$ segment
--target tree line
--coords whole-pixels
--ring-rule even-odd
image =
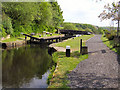
[[[74,23],[62,22],[64,21],[63,16],[63,12],[57,2],[3,2],[1,3],[2,9],[2,13],[1,18],[2,16],[2,24],[1,22],[0,27],[1,33],[0,31],[0,36],[5,37],[8,35],[10,35],[14,37],[20,36],[22,31],[22,33],[28,33],[26,34],[32,33],[34,32],[35,34],[40,33],[42,33],[44,31],[50,32],[52,33],[56,31],[56,29],[70,29],[74,30],[87,31],[99,34],[101,34],[102,29],[100,27],[89,24]]]
[[[54,32],[54,30],[59,28],[59,27],[63,22],[64,20],[62,14],[63,13],[60,7],[57,2],[2,2],[2,22],[0,26],[0,30],[2,30],[1,36],[2,35],[4,37],[9,34],[14,37],[16,36],[20,36],[20,34],[21,32],[26,33],[33,33],[31,32],[37,33],[41,33],[43,31]]]
[[[62,26],[65,28],[63,29],[70,30],[75,30],[86,31],[91,32],[97,34],[102,34],[102,32],[103,28],[89,24],[87,24],[75,23],[65,22],[67,23],[63,23]]]

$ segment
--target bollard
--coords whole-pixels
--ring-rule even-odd
[[[50,33],[50,36],[52,36],[52,33]]]
[[[66,57],[70,57],[70,46],[66,46]]]
[[[82,39],[80,39],[80,52],[82,55]]]

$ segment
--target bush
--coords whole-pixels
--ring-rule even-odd
[[[108,32],[105,36],[110,40],[113,40],[115,36],[109,33]]]
[[[112,35],[107,39],[112,40],[114,39],[114,36]]]

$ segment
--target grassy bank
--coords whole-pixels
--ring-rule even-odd
[[[88,58],[88,54],[84,55],[80,55],[79,48],[80,47],[79,44],[80,39],[83,39],[83,43],[85,46],[85,41],[94,36],[95,35],[83,35],[85,36],[77,37],[74,39],[73,39],[63,42],[56,44],[58,46],[62,47],[66,47],[66,45],[70,45],[71,47],[71,49],[75,49],[77,50],[71,53],[71,57],[67,57],[65,56],[65,52],[55,52],[53,55],[53,60],[56,64],[57,63],[56,69],[53,69],[52,67],[52,75],[51,73],[49,77],[50,83],[48,87],[49,88],[70,88],[66,85],[69,83],[69,80],[67,80],[67,74],[71,72],[74,68],[76,68],[77,65],[82,61]]]
[[[72,50],[77,51],[81,50],[79,49],[80,47],[80,39],[84,40],[83,41],[83,46],[85,46],[85,44],[86,40],[87,40],[95,35],[82,35],[84,36],[76,37],[73,39],[63,42],[57,43],[56,46],[61,47],[67,48],[66,47],[68,44],[70,46]]]
[[[114,47],[114,40],[109,40],[105,37],[102,36],[101,38],[104,44],[108,47],[113,51],[119,54],[120,56],[120,47]]]
[[[79,62],[88,58],[88,55],[80,55],[78,51],[71,53],[71,57],[67,57],[65,56],[65,52],[58,52],[54,53],[53,58],[55,57],[59,57],[55,60],[54,60],[57,64],[56,70],[53,72],[53,76],[51,80],[50,79],[50,84],[48,88],[70,88],[66,85],[70,82],[67,80],[67,74],[71,72],[69,71],[72,71],[79,63]]]
[[[10,42],[15,41],[24,40],[25,38],[25,36],[20,36],[22,37],[12,37],[8,39],[2,40],[2,42]],[[41,38],[39,36],[39,35],[34,35],[33,37]],[[45,36],[46,37],[51,37],[51,36],[50,34],[49,34]],[[60,35],[58,34],[53,34],[52,36],[56,36]],[[31,38],[27,37],[27,41],[28,40]],[[43,35],[40,36],[43,37],[45,37]]]
[[[12,37],[8,39],[2,40],[2,42],[9,42],[16,41],[25,40],[25,36],[21,35],[23,36],[17,37]],[[27,37],[27,41],[28,40],[31,38]]]
[[[11,37],[11,38],[3,40],[1,41],[4,42],[8,42],[17,41],[24,40],[24,37]]]

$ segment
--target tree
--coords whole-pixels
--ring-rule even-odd
[[[113,2],[111,7],[109,4],[104,6],[104,8],[107,10],[105,10],[98,16],[101,20],[108,19],[112,18],[112,20],[118,20],[118,24],[117,37],[120,35],[118,35],[119,33],[119,27],[120,13],[120,1],[116,3],[114,2]],[[118,11],[119,11],[119,12],[118,13]]]
[[[79,30],[75,27],[76,26],[71,23],[64,23],[63,26],[65,30]]]
[[[2,9],[5,13],[7,15],[11,18],[13,19],[13,23],[15,23],[17,20],[20,24],[25,25],[31,23],[32,20],[33,22],[34,17],[37,13],[37,12],[36,8],[35,3],[29,2],[4,2],[2,3],[3,7],[2,8],[4,9]]]
[[[53,24],[52,19],[52,11],[51,4],[47,2],[41,2],[40,6],[41,16],[40,24],[48,25],[52,25]]]
[[[103,12],[98,16],[101,20],[113,18],[111,19],[116,20],[118,17],[118,9],[119,5],[118,7],[118,1],[117,3],[113,2],[111,7],[110,4],[108,4],[104,6],[105,10],[103,10]]]
[[[4,27],[6,33],[9,34],[13,34],[13,30],[11,20],[11,18],[4,14],[6,13],[3,12],[2,20],[2,24]],[[3,31],[4,33],[4,30]]]
[[[93,32],[91,29],[87,28],[86,27],[85,31],[92,32]]]
[[[32,31],[30,27],[30,25],[34,19],[34,18],[37,13],[37,11],[35,3],[29,2],[3,2],[2,5],[2,11],[6,13],[4,14],[9,17],[10,18],[11,18],[12,27],[14,30],[13,36],[17,36],[20,35],[21,32],[26,32],[22,30],[27,30],[25,31],[30,32]],[[6,21],[5,22],[6,24]],[[26,29],[23,29],[24,28]]]
[[[46,31],[52,32],[56,29],[54,28],[59,28],[59,26],[63,23],[63,19],[62,12],[60,8],[60,7],[57,2],[3,2],[2,5],[3,18],[3,22],[1,26],[3,26],[4,29],[7,34],[12,34],[14,36],[19,36],[21,32],[28,33],[34,32],[36,33],[40,33],[45,30]]]
[[[61,27],[60,26],[63,22],[64,20],[62,14],[63,14],[63,10],[62,12],[61,9],[57,2],[51,2],[51,3],[53,10],[53,16],[54,24],[55,28]]]

